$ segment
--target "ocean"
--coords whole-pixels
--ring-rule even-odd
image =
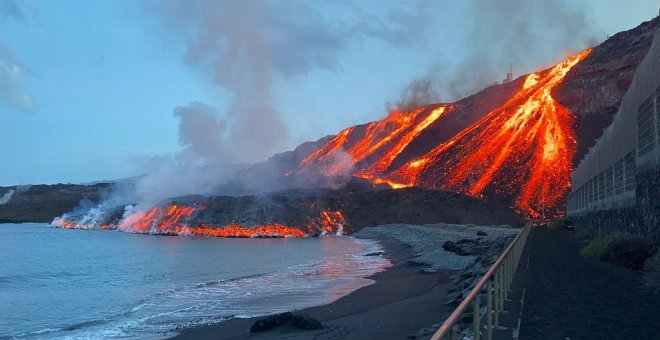
[[[376,241],[343,236],[337,237],[270,239],[241,239],[202,237],[155,236],[100,230],[60,230],[45,224],[0,224],[0,338],[46,338],[75,339],[104,338],[159,338],[174,333],[175,328],[220,322],[229,318],[258,316],[329,303],[374,281],[364,278],[382,270],[391,264],[384,257],[364,255],[381,250]]]

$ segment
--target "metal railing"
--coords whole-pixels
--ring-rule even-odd
[[[533,221],[529,221],[489,269],[481,279],[433,336],[431,340],[458,340],[458,322],[466,311],[472,306],[472,339],[479,340],[483,337],[488,340],[492,339],[493,331],[499,324],[499,318],[504,306],[504,302],[507,298],[508,292],[521,256],[526,240],[533,225]],[[486,293],[486,305],[485,313],[481,313],[481,294],[484,289]],[[486,319],[486,324],[482,326],[482,316]]]

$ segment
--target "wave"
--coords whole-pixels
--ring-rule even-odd
[[[220,279],[210,279],[183,285],[174,285],[146,295],[121,308],[118,312],[100,318],[12,335],[17,338],[40,338],[45,337],[57,339],[130,338],[161,337],[165,334],[174,334],[179,328],[218,323],[234,318],[254,317],[329,303],[353,291],[374,282],[366,277],[383,270],[391,264],[383,257],[362,255],[383,250],[376,241],[347,237],[341,238],[358,245],[345,252],[334,250],[320,259],[311,260],[279,269]],[[338,239],[328,239],[327,242],[334,242]]]

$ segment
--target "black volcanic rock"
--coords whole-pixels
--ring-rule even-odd
[[[316,319],[307,315],[303,314],[294,315],[290,312],[286,312],[280,314],[272,315],[258,320],[250,327],[250,332],[254,333],[267,331],[277,327],[288,325],[291,325],[302,330],[312,330],[323,329],[323,325]]]
[[[296,328],[304,330],[316,330],[324,328],[321,322],[314,318],[304,314],[293,315],[292,323]]]
[[[392,189],[386,186],[375,186],[363,180],[353,179],[342,189],[308,189],[288,190],[259,195],[237,197],[227,196],[214,196],[210,197],[194,196],[173,199],[181,205],[202,204],[207,208],[194,214],[189,224],[226,225],[233,223],[246,226],[278,223],[289,226],[301,226],[306,224],[309,218],[319,216],[325,211],[340,211],[345,219],[344,232],[350,234],[365,227],[395,223],[423,224],[436,223],[475,224],[479,225],[506,224],[513,226],[521,226],[521,220],[511,209],[501,204],[448,192],[418,188]]]
[[[269,330],[287,324],[291,323],[293,319],[293,314],[290,312],[286,312],[281,314],[271,315],[265,318],[259,319],[252,325],[250,331],[254,333],[257,332],[261,332]]]
[[[305,234],[317,235],[323,232],[339,232],[351,234],[365,227],[394,223],[425,224],[439,223],[488,225],[493,224],[505,224],[513,226],[522,226],[522,221],[511,209],[501,204],[448,192],[417,188],[391,189],[386,186],[375,186],[363,180],[354,179],[342,189],[306,189],[290,190],[258,195],[242,196],[203,196],[197,195],[173,198],[160,203],[158,207],[163,211],[168,211],[176,205],[178,209],[195,208],[193,212],[182,219],[174,221],[166,218],[167,225],[184,225],[192,229],[203,228],[204,234],[210,234],[208,228],[224,228],[228,226],[239,226],[245,229],[254,229],[266,226],[280,225],[300,230]],[[116,225],[124,210],[123,206],[107,207],[103,213],[95,212],[94,220],[97,225],[88,227],[98,227],[102,225]],[[164,227],[157,230],[159,234],[177,234],[176,230]],[[82,215],[70,214],[69,222],[76,223],[84,219]],[[148,224],[159,223],[162,220],[154,220]]]
[[[458,255],[463,256],[472,255],[472,253],[464,249],[463,248],[458,242],[451,241],[447,241],[442,245],[443,249],[447,250],[447,251],[455,253]]]

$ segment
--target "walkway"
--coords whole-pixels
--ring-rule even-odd
[[[532,339],[660,339],[660,294],[646,287],[641,273],[607,263],[583,259],[579,254],[580,244],[571,238],[572,232],[543,229],[533,229],[527,244],[527,249],[520,264],[519,273],[524,282],[518,281],[518,286],[514,283],[512,296],[520,296],[521,287],[525,287],[521,325],[519,339],[525,340]]]

